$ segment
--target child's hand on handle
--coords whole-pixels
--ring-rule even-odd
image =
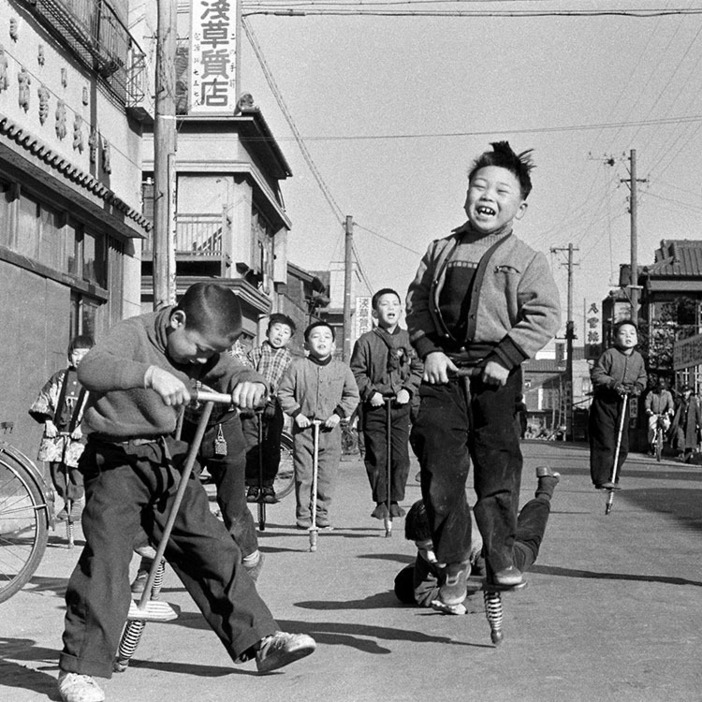
[[[79,441],[82,439],[83,434],[81,429],[78,425],[70,435],[72,440]]]
[[[155,391],[163,400],[166,405],[171,406],[176,406],[189,403],[191,398],[188,387],[178,378],[169,372],[156,366],[150,366],[146,372],[144,379],[144,386]]]
[[[328,429],[333,429],[340,423],[341,418],[338,414],[334,413],[324,422],[324,427]]]
[[[483,368],[482,379],[483,383],[491,385],[497,385],[504,386],[506,383],[510,372],[503,366],[495,361],[488,361]]]
[[[47,438],[54,438],[57,436],[58,432],[57,428],[51,419],[45,422],[45,429],[44,433]]]
[[[403,388],[398,393],[396,397],[396,403],[399,405],[403,405],[408,404],[411,398],[410,394],[407,390]]]
[[[444,384],[448,383],[448,371],[458,372],[458,368],[454,364],[443,352],[431,352],[426,358],[424,367],[423,380],[431,384]]]
[[[369,401],[372,407],[379,407],[383,405],[385,401],[381,393],[376,391],[371,397]]]
[[[265,399],[267,390],[265,384],[256,382],[245,381],[236,385],[232,392],[232,403],[241,409],[255,409],[262,405]]]
[[[296,416],[294,420],[297,426],[301,429],[308,428],[311,424],[310,419],[306,416],[300,413]]]

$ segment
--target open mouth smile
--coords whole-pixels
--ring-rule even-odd
[[[496,212],[496,211],[489,207],[484,206],[480,206],[476,208],[477,213],[484,216],[495,216]]]

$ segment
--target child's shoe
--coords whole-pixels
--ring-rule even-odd
[[[493,574],[492,582],[497,585],[504,588],[519,587],[525,584],[525,581],[522,572],[513,565]]]
[[[105,694],[92,677],[71,672],[61,671],[58,678],[58,691],[63,702],[104,702],[105,698]]]
[[[247,502],[257,502],[259,498],[260,491],[258,486],[249,486],[246,497]]]
[[[297,519],[296,522],[296,526],[298,529],[302,529],[306,530],[310,529],[312,525],[311,523],[311,519]]]
[[[379,520],[383,520],[388,517],[388,512],[386,504],[381,502],[377,504],[373,511],[372,510],[371,517]]]
[[[264,503],[273,504],[277,502],[276,497],[274,489],[272,486],[264,486],[260,493]]]
[[[560,475],[558,472],[554,472],[549,466],[538,466],[536,469],[536,475],[538,482],[538,486],[534,496],[538,497],[544,495],[551,499],[554,490],[560,479]]]
[[[449,563],[446,567],[446,575],[444,583],[440,586],[439,593],[439,598],[442,603],[449,606],[461,604],[466,597],[467,593],[467,589],[466,585],[468,576],[470,573],[470,562],[460,562],[458,563]]]
[[[255,656],[258,673],[266,673],[278,669],[309,655],[316,649],[316,644],[313,638],[304,634],[291,634],[283,632],[278,632],[261,640],[260,647]]]
[[[264,554],[257,550],[258,558],[252,558],[255,554],[246,557],[242,560],[242,564],[250,577],[256,584],[264,562]]]
[[[396,502],[392,502],[390,509],[390,515],[393,517],[405,517],[405,510]]]

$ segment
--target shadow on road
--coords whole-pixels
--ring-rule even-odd
[[[674,585],[689,585],[702,587],[702,582],[698,581],[692,581],[687,579],[667,576],[641,575],[618,573],[611,573],[571,569],[554,566],[535,565],[530,568],[530,572],[548,575],[588,579],[617,580],[643,582],[655,582]]]
[[[59,699],[56,687],[56,680],[58,673],[58,659],[59,651],[35,646],[36,642],[30,639],[0,638],[0,681],[4,687],[31,691],[54,700]],[[54,671],[50,674],[28,668],[24,662],[45,661],[47,669]]]

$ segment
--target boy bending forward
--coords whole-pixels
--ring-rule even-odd
[[[240,303],[229,289],[206,282],[190,287],[178,305],[119,322],[81,362],[78,379],[91,393],[83,421],[90,435],[79,465],[85,479],[86,501],[82,525],[87,542],[67,587],[64,647],[60,656],[59,692],[64,702],[101,702],[106,697],[91,676],[111,678],[113,661],[131,600],[129,569],[135,538],[144,530],[152,542],[159,543],[179,482],[179,470],[189,445],[173,439],[179,407],[191,399],[187,383],[194,378],[221,392],[231,393],[233,404],[246,409],[259,405],[267,389],[262,377],[224,353],[238,337],[241,327]],[[242,564],[240,551],[222,523],[210,513],[207,495],[194,476],[189,482],[164,555],[235,662],[256,658],[259,671],[267,672],[311,653],[316,645],[309,636],[282,634]]]
[[[522,391],[521,362],[531,357],[553,337],[560,324],[560,300],[546,258],[523,243],[512,232],[514,221],[522,218],[526,210],[532,164],[526,153],[517,156],[507,142],[499,142],[475,161],[470,171],[465,210],[469,220],[447,238],[433,241],[423,259],[407,296],[407,324],[413,344],[425,363],[418,416],[410,437],[421,466],[422,495],[426,505],[437,559],[447,565],[447,575],[439,596],[446,605],[458,604],[465,598],[471,539],[470,515],[464,489],[472,456],[475,465],[474,486],[478,498],[473,512],[483,538],[488,578],[503,586],[515,586],[524,582],[513,556],[522,465],[522,457],[514,421],[518,397]],[[472,368],[479,374],[467,380],[455,376],[460,367]]]

